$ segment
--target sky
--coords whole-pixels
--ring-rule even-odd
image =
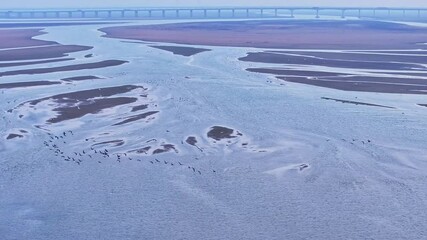
[[[262,5],[267,6],[340,6],[373,7],[427,7],[427,0],[343,0],[260,0],[15,0],[11,1],[1,0],[2,2],[0,8],[71,8],[118,7],[164,7],[187,6],[195,6],[199,7],[204,6],[258,6]]]

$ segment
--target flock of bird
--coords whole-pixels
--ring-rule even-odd
[[[111,153],[108,149],[104,148],[105,149],[94,148],[92,145],[90,148],[72,152],[65,150],[65,148],[69,141],[69,136],[74,136],[74,131],[67,131],[57,135],[48,132],[48,138],[43,142],[44,146],[54,153],[56,157],[58,157],[65,161],[69,162],[73,162],[80,165],[86,160],[91,160],[96,161],[101,164],[105,160],[112,160],[116,161],[120,163],[125,160],[131,161],[134,160],[140,162],[144,161],[139,158],[134,158],[126,153]],[[192,166],[184,164],[179,161],[175,162],[172,161],[160,160],[156,158],[152,160],[147,161],[153,165],[157,164],[161,164],[173,166],[184,167],[196,174],[202,175],[202,171]],[[213,173],[216,173],[216,170],[212,170]]]

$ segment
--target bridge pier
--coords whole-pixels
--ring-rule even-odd
[[[316,16],[314,17],[319,18],[320,18],[319,9],[317,7],[316,12]]]
[[[278,9],[274,9],[274,16],[277,17],[278,17]]]
[[[341,18],[344,19],[345,17],[345,9],[342,9],[341,12]]]
[[[162,17],[165,18],[166,16],[166,10],[162,10]]]
[[[358,9],[358,17],[360,20],[361,16],[361,9]]]
[[[291,18],[294,18],[294,9],[290,9]]]
[[[261,18],[264,17],[264,9],[261,9]]]
[[[249,9],[246,9],[246,17],[249,18]]]

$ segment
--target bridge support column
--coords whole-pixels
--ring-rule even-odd
[[[125,10],[122,10],[121,13],[121,18],[124,18],[125,16]]]
[[[246,9],[246,17],[249,18],[249,9]]]
[[[264,9],[261,9],[261,17],[264,17]]]
[[[419,8],[417,11],[417,17],[420,18],[421,16],[421,10]]]
[[[47,12],[42,12],[42,14],[43,18],[47,18]]]
[[[236,17],[235,16],[235,9],[232,9],[232,18]]]
[[[112,11],[110,10],[106,12],[108,13],[107,14],[108,18],[112,18]]]
[[[180,16],[180,11],[178,10],[176,10],[176,18],[179,18]]]
[[[218,9],[217,12],[218,18],[221,18],[221,9]]]
[[[319,18],[320,18],[319,9],[316,9],[316,16],[314,17]]]
[[[99,11],[94,11],[94,14],[97,19],[99,16]]]
[[[207,10],[205,8],[203,15],[204,13],[204,18],[207,18]]]
[[[274,9],[274,16],[277,17],[278,17],[278,9]]]
[[[86,17],[86,13],[87,12],[83,11],[81,13],[82,18],[85,18]]]
[[[403,12],[403,16],[406,16],[406,10],[404,8]]]
[[[166,16],[166,10],[162,10],[162,17],[165,18]]]
[[[292,18],[294,18],[294,9],[290,9],[291,17]]]
[[[151,18],[152,18],[152,10],[148,10],[148,17]],[[163,11],[164,11],[164,10],[163,9]]]
[[[60,18],[60,12],[56,12],[55,14],[56,18]]]
[[[360,20],[361,16],[361,9],[358,9],[358,17]]]
[[[341,12],[341,18],[344,19],[345,17],[345,9],[342,9]]]

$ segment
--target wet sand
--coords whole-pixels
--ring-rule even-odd
[[[106,60],[104,61],[89,63],[70,65],[57,67],[45,68],[41,68],[29,69],[19,70],[0,72],[0,77],[8,76],[23,75],[43,74],[47,73],[62,72],[75,71],[80,70],[95,69],[108,67],[117,66],[127,63],[129,63],[127,61],[115,60]]]
[[[171,52],[176,55],[185,56],[187,57],[195,55],[202,52],[211,51],[210,49],[200,48],[187,47],[175,46],[157,46],[153,45],[149,47],[151,47]]]
[[[106,37],[134,40],[171,43],[216,46],[256,47],[265,48],[310,49],[377,49],[410,49],[420,42],[424,42],[427,37],[427,32],[422,28],[409,26],[401,24],[375,21],[366,21],[350,20],[346,21],[286,20],[264,20],[262,21],[240,21],[218,22],[200,22],[118,27],[111,27],[99,29],[104,32]],[[397,33],[400,38],[395,38]]]

